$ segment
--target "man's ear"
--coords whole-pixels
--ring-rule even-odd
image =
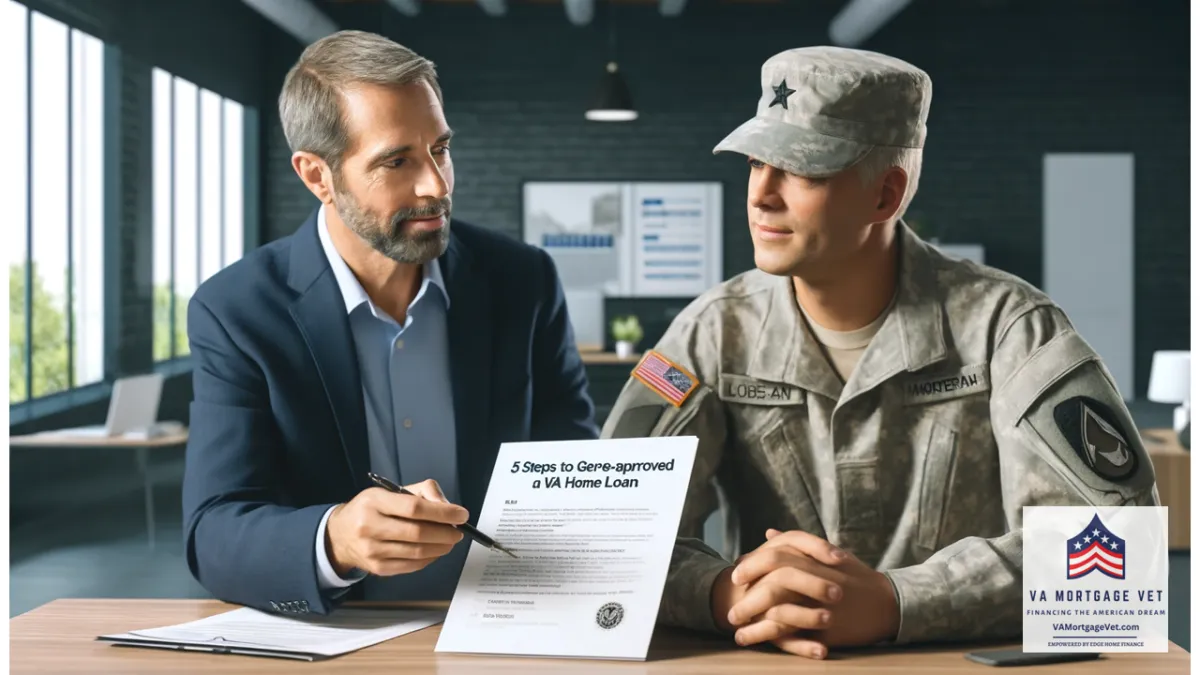
[[[312,152],[300,151],[293,154],[292,159],[292,165],[296,173],[308,189],[323,203],[327,205],[332,205],[332,178],[330,170],[326,162]]]
[[[895,216],[901,206],[907,186],[908,178],[904,170],[898,167],[891,167],[885,173],[880,183],[877,202],[873,222],[886,222]]]

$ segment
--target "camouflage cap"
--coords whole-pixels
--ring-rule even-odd
[[[761,93],[756,116],[736,129],[714,148],[713,154],[729,151],[744,154],[791,173],[815,177],[831,176],[860,161],[874,146],[923,147],[931,95],[931,79],[923,71],[899,59],[870,51],[824,46],[786,50],[768,59],[761,68]]]

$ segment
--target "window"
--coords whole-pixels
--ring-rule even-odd
[[[154,360],[161,361],[187,355],[186,306],[199,284],[243,255],[243,106],[156,67],[153,72],[154,281]]]
[[[0,166],[0,202],[13,208],[5,228],[10,309],[10,403],[18,403],[102,380],[104,372],[103,263],[103,45],[99,40],[11,0],[0,0],[0,62],[5,64],[0,78],[6,98],[0,109],[0,133],[11,153]]]

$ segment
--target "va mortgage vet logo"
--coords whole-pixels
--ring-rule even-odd
[[[1118,537],[1106,528],[1097,514],[1081,532],[1067,542],[1067,579],[1079,579],[1095,572],[1117,579],[1125,579],[1125,540]]]
[[[1167,648],[1167,509],[1163,507],[1024,507],[1023,512],[1023,650],[1030,652],[1165,652]]]

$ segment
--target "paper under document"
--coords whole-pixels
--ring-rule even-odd
[[[270,656],[311,660],[341,655],[434,625],[444,619],[445,610],[365,609],[341,608],[329,615],[304,618],[277,616],[247,607],[182,624],[99,636],[98,640],[125,645]]]
[[[436,647],[437,652],[645,659],[654,627],[698,444],[696,437],[655,438],[502,444],[477,527],[517,554],[517,560],[473,542]]]

